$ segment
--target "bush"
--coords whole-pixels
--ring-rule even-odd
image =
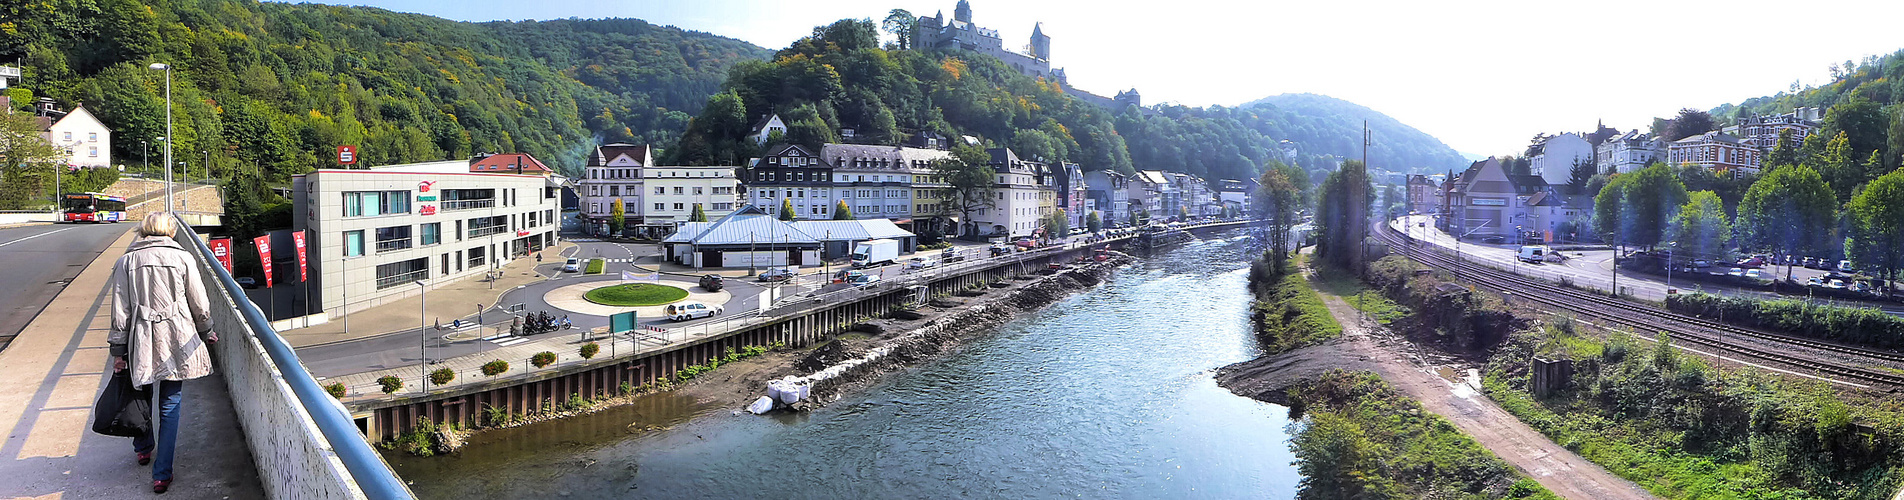
[[[1665,302],[1668,310],[1709,319],[1714,319],[1751,328],[1760,328],[1798,336],[1884,348],[1904,347],[1904,319],[1876,309],[1852,308],[1813,304],[1793,299],[1763,300],[1735,297],[1725,297],[1704,293],[1670,295]]]
[[[404,383],[400,378],[393,376],[385,376],[378,379],[382,392],[386,394],[390,394],[395,392],[403,387]]]
[[[448,383],[455,378],[455,372],[448,368],[441,368],[430,373],[430,381],[434,384],[440,386]]]
[[[1322,342],[1342,334],[1342,328],[1331,315],[1321,298],[1301,273],[1286,273],[1272,286],[1257,295],[1257,299],[1251,309],[1251,322],[1259,339],[1269,353],[1279,353]]]
[[[624,381],[619,384],[619,388],[620,394],[624,395],[628,395],[634,393],[636,388],[631,382]]]
[[[537,368],[542,368],[554,363],[556,360],[556,354],[549,351],[543,351],[533,355],[530,362]]]
[[[579,355],[585,359],[592,359],[592,357],[599,353],[600,347],[598,343],[594,342],[589,342],[580,347]]]
[[[487,376],[494,376],[506,372],[509,368],[508,362],[498,359],[486,363],[481,366],[482,373]]]
[[[498,426],[507,424],[512,419],[506,407],[501,407],[485,403],[483,410],[483,414],[487,426]]]
[[[571,394],[566,404],[567,408],[572,410],[585,408],[590,405],[590,402],[579,393],[571,393]]]
[[[346,387],[341,383],[334,383],[325,386],[326,391],[335,398],[340,399],[346,395]]]

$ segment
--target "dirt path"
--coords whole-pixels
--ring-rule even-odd
[[[1435,368],[1415,352],[1411,344],[1380,328],[1369,328],[1359,324],[1359,313],[1338,296],[1323,294],[1322,298],[1332,314],[1343,326],[1345,340],[1337,345],[1354,357],[1370,361],[1370,368],[1399,390],[1417,399],[1426,409],[1444,417],[1485,447],[1558,496],[1580,500],[1647,499],[1657,498],[1647,491],[1556,444],[1499,407],[1479,392],[1479,381],[1462,374],[1467,380],[1456,382],[1436,373]]]

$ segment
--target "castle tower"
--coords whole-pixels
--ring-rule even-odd
[[[970,24],[972,21],[972,11],[967,0],[960,0],[955,7],[955,20]]]
[[[1036,59],[1048,61],[1051,59],[1050,54],[1050,37],[1042,33],[1041,28],[1041,23],[1035,23],[1034,30],[1030,38],[1030,56]]]

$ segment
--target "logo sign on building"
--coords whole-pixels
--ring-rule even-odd
[[[521,230],[516,233],[516,236],[521,237],[528,236],[531,232],[527,230]]]
[[[231,272],[233,267],[233,262],[231,252],[231,238],[217,238],[206,241],[211,249],[215,257],[225,268],[227,272]]]
[[[264,274],[266,288],[271,288],[273,283],[272,261],[270,254],[270,250],[269,235],[256,237],[253,242],[258,252]]]
[[[1506,206],[1506,200],[1497,198],[1473,198],[1469,200],[1469,204],[1475,206]]]
[[[427,193],[431,191],[431,186],[438,181],[420,181],[418,188],[420,193]]]
[[[358,161],[358,152],[356,146],[352,145],[342,145],[337,147],[337,155],[338,163],[342,165],[355,165]]]
[[[437,212],[437,208],[433,205],[421,205],[419,208],[419,215],[427,216],[431,215],[435,215]]]
[[[437,201],[437,195],[419,195],[415,198],[420,202],[430,202]]]
[[[295,249],[297,254],[300,276],[300,282],[308,281],[308,270],[306,244],[306,236],[303,231],[299,231],[292,234]]]

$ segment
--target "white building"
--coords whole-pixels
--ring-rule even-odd
[[[642,188],[641,193],[646,197],[640,205],[642,223],[640,227],[658,236],[662,232],[671,232],[679,223],[688,222],[696,206],[700,207],[709,221],[721,218],[736,210],[739,199],[739,181],[732,166],[657,166],[643,169]]]
[[[459,160],[373,168],[368,170],[321,170],[293,177],[294,229],[308,231],[308,258],[317,307],[336,318],[347,309],[359,310],[417,294],[419,279],[433,285],[475,276],[500,266],[504,260],[528,256],[557,242],[561,179],[534,175],[469,173],[469,162]],[[294,251],[287,246],[278,252]]]
[[[796,219],[831,219],[834,205],[832,167],[825,159],[799,145],[788,144],[775,146],[766,156],[753,159],[748,168],[739,170],[746,187],[746,204],[751,204],[765,213],[778,217],[783,206],[790,201]]]
[[[1647,166],[1655,162],[1664,161],[1667,155],[1665,144],[1652,134],[1642,134],[1636,129],[1622,135],[1610,138],[1605,142],[1596,146],[1596,165],[1599,172],[1606,172],[1610,170],[1620,173],[1630,172]]]
[[[619,199],[624,203],[624,218],[630,227],[640,225],[641,204],[642,170],[652,164],[651,147],[626,144],[611,144],[597,147],[587,159],[582,177],[577,179],[574,186],[587,233],[597,235],[607,234],[610,229],[609,220],[614,202]]]
[[[1573,167],[1577,162],[1592,165],[1595,161],[1595,147],[1579,135],[1570,132],[1548,137],[1543,145],[1541,152],[1531,159],[1531,169],[1534,174],[1539,175],[1550,185],[1564,185],[1570,183]]]
[[[774,134],[780,134],[783,138],[788,128],[777,114],[769,114],[765,116],[752,127],[750,135],[755,141],[757,146],[762,146],[766,145]]]
[[[992,158],[991,165],[997,173],[997,180],[994,185],[993,206],[976,208],[973,212],[971,221],[966,222],[967,230],[961,233],[987,238],[1004,237],[1013,239],[1030,236],[1041,227],[1040,210],[1045,193],[1051,191],[1050,186],[1041,185],[1038,180],[1045,166],[1041,163],[1019,159],[1008,147],[988,150]]]
[[[1130,215],[1130,205],[1129,178],[1111,170],[1096,170],[1085,173],[1085,182],[1087,186],[1086,196],[1092,199],[1105,227],[1117,227],[1128,223]]]
[[[834,201],[844,201],[857,219],[883,218],[910,225],[917,207],[915,203],[915,193],[915,181],[925,181],[919,177],[930,175],[932,162],[952,156],[947,150],[894,146],[847,144],[824,144],[819,156],[832,166]],[[924,215],[938,215],[936,211]]]
[[[71,166],[86,168],[104,168],[112,166],[111,155],[111,131],[80,104],[49,126],[45,136],[49,142],[67,152],[66,163]]]

